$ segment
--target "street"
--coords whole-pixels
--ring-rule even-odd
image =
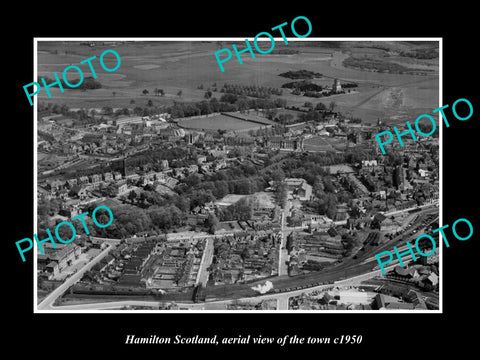
[[[419,218],[409,230],[398,236],[377,246],[371,246],[358,254],[358,259],[348,258],[331,268],[321,272],[314,272],[293,277],[289,277],[286,261],[288,254],[285,248],[286,238],[286,231],[290,229],[285,226],[285,209],[282,213],[282,235],[279,254],[279,276],[269,278],[275,289],[287,290],[280,293],[258,295],[250,288],[257,283],[245,284],[221,285],[208,288],[207,293],[207,303],[221,303],[227,301],[247,299],[277,299],[279,308],[284,309],[288,304],[288,297],[298,294],[327,286],[327,282],[335,282],[335,284],[357,284],[363,280],[377,276],[382,274],[378,266],[373,266],[374,255],[382,251],[390,250],[393,245],[415,231],[420,230],[421,220],[425,215],[437,213],[437,207],[423,208],[419,213]],[[70,286],[81,278],[84,272],[88,270],[104,256],[109,252],[110,246],[53,292],[38,306],[39,310],[56,308],[51,305]],[[206,268],[211,261],[214,235],[207,236],[201,235],[208,239],[205,250],[205,257],[202,257],[202,262],[197,279],[197,283],[205,284],[208,279]],[[384,269],[392,269],[397,265],[398,261],[394,261]],[[188,307],[198,307],[202,304],[183,304]],[[107,307],[112,307],[113,303],[109,303]],[[322,282],[322,285],[311,286]],[[73,309],[76,305],[67,307]],[[91,304],[94,309],[96,304]],[[264,283],[260,279],[258,283]],[[110,244],[115,243],[111,240]],[[406,209],[401,212],[410,210]]]
[[[208,270],[207,270],[211,263],[213,258],[214,250],[214,238],[210,237],[206,239],[205,247],[203,252],[201,261],[199,269],[197,274],[196,285],[201,285],[205,288],[207,283],[209,274]]]
[[[110,250],[115,246],[110,244],[93,259],[77,272],[67,279],[66,278],[65,282],[53,291],[39,304],[37,306],[36,310],[46,310],[53,309],[53,305],[57,298],[63,295],[64,292],[72,285],[82,278],[83,274],[88,271],[105,256],[107,255]]]

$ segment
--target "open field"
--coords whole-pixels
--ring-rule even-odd
[[[187,129],[206,130],[234,130],[259,129],[264,125],[257,123],[248,121],[244,121],[239,119],[228,116],[220,115],[212,115],[212,116],[190,119],[183,119],[178,121],[178,125],[182,127]]]
[[[221,72],[213,53],[221,48],[231,47],[232,42],[197,41],[193,42],[166,41],[156,42],[127,42],[114,45],[108,44],[90,47],[68,42],[38,42],[38,75],[52,77],[54,71],[61,75],[66,66],[78,63],[86,58],[97,55],[93,63],[103,88],[85,91],[66,89],[62,94],[59,89],[51,89],[52,98],[48,99],[44,90],[38,96],[41,101],[63,104],[73,108],[104,107],[126,107],[145,106],[149,99],[157,106],[169,105],[176,101],[202,101],[207,88],[220,90],[223,83],[253,84],[277,88],[291,80],[277,75],[284,72],[304,69],[324,74],[318,83],[329,84],[337,77],[341,82],[355,82],[359,85],[354,94],[341,94],[319,99],[293,95],[285,89],[282,98],[286,99],[288,105],[301,106],[305,101],[329,103],[335,101],[337,110],[370,122],[381,119],[403,122],[438,107],[439,80],[438,75],[438,59],[419,59],[400,55],[399,51],[407,51],[417,45],[406,42],[355,42],[330,44],[326,42],[296,41],[292,39],[287,47],[276,42],[276,49],[288,48],[298,50],[299,54],[257,54],[255,59],[249,58],[249,54],[242,54],[243,65],[234,58],[224,64],[225,72]],[[351,56],[365,56],[416,70],[429,70],[430,75],[395,74],[366,71],[344,67],[343,60]],[[103,51],[112,48],[120,54],[122,62],[120,68],[115,72],[107,73],[100,66],[98,58]],[[163,89],[166,94],[162,97],[152,95],[155,88]],[[106,65],[114,67],[109,62],[115,59],[105,56]],[[213,97],[219,99],[222,93],[213,91]],[[245,46],[239,42],[235,42],[241,49]],[[141,94],[144,89],[150,92],[146,95]],[[182,96],[177,96],[178,90],[182,90]],[[92,76],[86,70],[84,76]],[[205,89],[197,89],[201,83]],[[89,69],[85,63],[82,68]]]
[[[320,152],[327,151],[334,151],[334,149],[329,143],[325,137],[316,136],[304,140],[304,149],[307,151],[316,151]]]
[[[227,194],[229,195],[227,195],[215,203],[225,206],[229,206],[237,202],[241,199],[247,197],[247,195]]]
[[[307,151],[320,152],[340,150],[344,150],[346,147],[346,143],[344,139],[339,138],[319,136],[314,136],[304,140],[304,150]]]

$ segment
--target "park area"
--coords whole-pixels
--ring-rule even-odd
[[[313,136],[304,140],[304,150],[308,152],[319,152],[336,151],[340,151],[346,148],[346,139],[332,137],[332,138],[325,136]]]
[[[178,125],[183,128],[190,129],[205,131],[214,130],[226,130],[224,131],[233,130],[244,130],[246,131],[260,129],[263,125],[254,122],[246,121],[235,118],[229,116],[221,115],[211,115],[211,116],[195,118],[191,119],[183,119],[178,121]]]

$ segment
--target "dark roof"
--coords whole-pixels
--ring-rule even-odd
[[[330,236],[335,237],[337,234],[338,236],[338,231],[333,227],[332,227],[327,230],[329,231],[327,231]]]
[[[375,301],[378,309],[385,307],[385,299],[383,294],[377,294],[375,297]]]
[[[414,309],[414,305],[411,303],[406,303],[395,302],[387,304],[386,308],[389,309]]]
[[[381,213],[377,213],[374,215],[374,219],[380,222],[384,221],[386,218],[387,217],[383,214]]]

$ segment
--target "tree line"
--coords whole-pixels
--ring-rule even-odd
[[[279,74],[279,76],[280,76],[292,79],[311,79],[317,77],[317,78],[322,77],[322,74],[307,70],[299,70],[295,71],[289,71]]]
[[[272,95],[276,95],[280,96],[283,92],[282,90],[277,88],[252,85],[231,84],[225,83],[223,87],[221,88],[220,92],[230,93],[240,95],[262,98],[268,98]]]
[[[92,77],[85,77],[82,82],[78,87],[72,87],[68,86],[62,78],[59,79],[61,84],[64,89],[66,88],[76,90],[89,90],[102,88],[102,84],[98,81],[96,80]],[[48,85],[53,83],[57,81],[48,77],[44,77],[45,83]],[[80,79],[74,79],[69,81],[70,84],[75,85],[79,83]],[[60,85],[56,84],[52,86],[55,87],[60,87],[58,86]],[[37,82],[40,83],[40,80],[37,79]]]

